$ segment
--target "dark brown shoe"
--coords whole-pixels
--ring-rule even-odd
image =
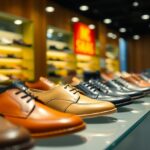
[[[18,126],[17,126],[11,123],[7,120],[2,117],[0,117],[0,149],[5,150],[27,150],[34,146],[33,142],[34,143],[31,137],[30,138],[30,134],[25,128]]]

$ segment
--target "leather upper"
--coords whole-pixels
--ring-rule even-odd
[[[28,102],[29,97],[21,98],[26,95],[26,93],[22,91],[19,93],[17,93],[21,90],[15,89],[11,89],[6,91],[5,92],[0,94],[0,100],[1,98],[0,107],[0,111],[1,113],[6,115],[8,116],[24,118],[27,118],[34,108],[35,106],[35,101],[32,99]],[[6,106],[8,107],[5,107]]]
[[[25,85],[33,89],[46,90],[50,90],[53,86],[54,88],[55,84],[46,78],[42,77],[40,77],[39,80],[33,83],[29,82],[25,82]]]
[[[105,111],[113,109],[115,109],[115,106],[111,103],[103,101],[97,101],[93,99],[87,97],[81,94],[73,87],[69,85],[61,86],[62,85],[54,87],[50,90],[46,91],[32,90],[33,95],[38,96],[40,100],[49,106],[60,111],[66,112],[73,113],[80,115],[87,113],[93,113]]]
[[[36,98],[30,94],[28,89],[22,84],[15,83],[8,87],[1,89],[0,90],[1,91],[0,96],[1,103],[0,104],[0,114],[2,114],[6,118],[12,122],[18,125],[22,125],[28,129],[33,133],[39,134],[47,132],[56,131],[61,129],[72,128],[78,126],[83,125],[83,129],[85,126],[82,120],[77,116],[75,116],[71,114],[66,114],[52,109],[36,101],[35,102]],[[61,121],[65,119],[65,122]]]
[[[97,101],[93,99],[87,97],[82,94],[74,87],[70,85],[64,85],[66,86],[61,85],[57,85],[53,86],[53,87],[49,85],[49,90],[44,91],[42,87],[39,88],[42,90],[32,89],[31,90],[34,95],[39,97],[40,100],[44,103],[50,107],[54,108],[61,111],[66,112],[72,113],[80,115],[87,114],[96,113],[105,111],[109,111],[115,109],[116,109],[114,105],[112,103],[103,101]],[[43,82],[44,85],[43,78],[39,78],[41,79],[37,82],[39,83],[41,82]],[[30,84],[34,85],[34,89],[35,87],[36,89],[37,83],[30,83]],[[39,87],[39,85],[38,83],[38,87]],[[42,85],[41,83],[40,85]]]

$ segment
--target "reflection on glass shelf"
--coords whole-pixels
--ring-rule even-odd
[[[150,104],[149,102],[145,102],[143,103],[142,104],[142,105],[147,106],[149,106]]]
[[[120,119],[116,121],[119,123],[124,123],[128,121],[126,120]]]
[[[137,110],[133,110],[132,109],[131,113],[137,114],[141,112]]]

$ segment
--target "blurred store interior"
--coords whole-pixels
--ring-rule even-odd
[[[150,31],[150,12],[149,10],[150,2],[145,0],[140,0],[136,1],[130,0],[125,1],[115,0],[110,1],[108,0],[81,0],[83,1],[77,0],[28,0],[24,1],[18,0],[6,0],[4,1],[0,0],[0,36],[1,34],[0,45],[1,56],[0,61],[0,74],[10,78],[11,79],[36,80],[41,76],[47,76],[58,80],[63,78],[67,80],[67,77],[76,75],[79,77],[83,78],[85,73],[110,72],[120,72],[122,71],[138,73],[150,68],[150,55],[149,51]]]

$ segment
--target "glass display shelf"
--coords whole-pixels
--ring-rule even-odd
[[[145,120],[148,116],[150,119],[150,112],[149,114],[150,106],[150,96],[148,96],[134,101],[132,104],[118,108],[117,112],[113,114],[99,117],[96,118],[84,119],[87,125],[87,128],[83,131],[74,134],[63,136],[51,138],[46,138],[36,139],[35,142],[35,147],[31,150],[92,150],[90,149],[97,150],[110,150],[115,149],[119,150],[120,148],[116,149],[126,140],[124,139],[128,139],[129,135],[132,138],[131,133],[141,125]],[[128,150],[131,148],[132,150],[132,146],[131,142],[128,142]],[[133,140],[136,145],[140,144],[140,142],[137,143],[136,140],[138,138],[134,138]],[[144,132],[141,130],[145,128],[144,124],[143,123],[143,128],[140,129],[140,132]],[[149,133],[149,137],[150,139],[150,135]],[[144,141],[146,142],[145,138]],[[150,143],[149,146],[150,148]]]

